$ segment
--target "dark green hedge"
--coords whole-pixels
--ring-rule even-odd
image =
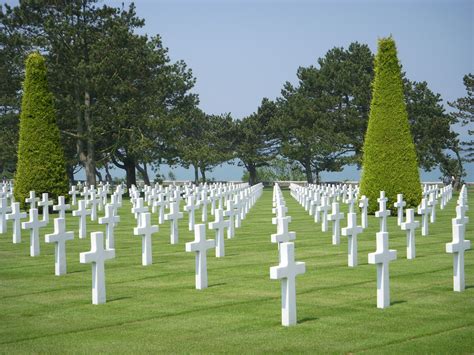
[[[25,198],[29,195],[29,190],[34,190],[39,197],[42,192],[47,192],[56,200],[59,195],[68,196],[68,182],[64,154],[60,139],[60,133],[56,123],[56,114],[53,104],[53,95],[48,89],[45,60],[39,53],[31,53],[26,60],[26,69],[20,117],[20,124],[17,168],[14,182],[15,186],[14,192],[15,198],[23,207]]]
[[[379,191],[384,190],[388,199],[387,207],[394,210],[393,204],[396,200],[396,195],[401,192],[407,202],[407,208],[417,206],[421,199],[421,189],[417,158],[413,141],[410,130],[404,98],[401,70],[397,57],[396,45],[392,38],[379,39],[378,51],[375,61],[375,77],[372,86],[373,93],[367,131],[365,138],[363,152],[363,167],[360,188],[360,194],[369,197],[369,213],[374,213],[378,208],[377,199],[379,195]]]

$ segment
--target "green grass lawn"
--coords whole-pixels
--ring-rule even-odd
[[[474,353],[474,253],[470,251],[465,254],[466,292],[453,293],[453,255],[445,253],[445,244],[451,240],[451,219],[455,214],[455,197],[443,211],[437,210],[437,222],[429,225],[430,235],[424,238],[418,228],[416,239],[416,260],[406,260],[406,234],[396,226],[396,217],[389,217],[390,248],[398,250],[398,259],[390,264],[391,307],[383,310],[376,308],[376,266],[367,264],[367,253],[375,251],[375,234],[378,230],[378,220],[370,216],[369,227],[359,237],[359,267],[347,268],[347,237],[341,237],[341,246],[332,246],[330,232],[322,233],[320,227],[285,190],[284,194],[292,221],[289,229],[296,232],[296,260],[306,262],[306,273],[297,278],[298,325],[288,328],[281,326],[280,299],[280,282],[269,279],[269,267],[278,264],[277,246],[270,242],[270,236],[277,228],[271,224],[271,188],[265,192],[252,209],[232,240],[226,240],[226,257],[217,260],[212,249],[208,254],[208,270],[209,288],[198,292],[194,285],[194,253],[185,253],[185,242],[193,240],[193,234],[187,231],[187,213],[180,223],[180,244],[169,245],[169,221],[162,225],[153,242],[153,266],[141,267],[141,238],[133,235],[134,220],[127,200],[119,213],[122,220],[116,230],[116,259],[106,262],[107,304],[91,305],[91,264],[79,264],[79,253],[90,250],[90,238],[79,240],[77,236],[78,219],[68,215],[68,230],[75,229],[75,240],[67,243],[68,274],[60,277],[54,276],[54,245],[44,244],[44,234],[52,231],[52,223],[41,232],[41,257],[29,257],[29,234],[24,231],[21,245],[11,243],[11,224],[7,234],[0,235],[0,352],[152,352],[362,352],[383,353],[403,352]],[[474,209],[471,205],[466,238],[474,242],[473,232]],[[88,232],[105,230],[104,226],[88,222]],[[210,230],[207,238],[215,237]]]

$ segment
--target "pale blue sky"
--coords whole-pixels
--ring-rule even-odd
[[[432,90],[440,93],[445,100],[452,100],[465,95],[462,77],[469,72],[474,72],[474,1],[301,1],[230,0],[226,1],[156,0],[137,0],[136,4],[138,15],[146,19],[144,31],[149,34],[160,34],[173,60],[182,59],[192,68],[197,80],[195,90],[200,96],[201,108],[210,113],[231,112],[234,118],[241,118],[255,111],[263,97],[277,98],[285,81],[295,81],[297,66],[309,66],[334,46],[345,46],[354,41],[365,43],[375,52],[378,38],[392,34],[397,43],[400,60],[409,78],[418,81],[426,80]],[[241,177],[242,171],[239,167],[215,168],[211,175],[219,179],[235,179]],[[348,168],[342,173],[322,175],[326,179],[357,179],[359,174],[355,168]],[[441,175],[437,172],[421,174],[424,180],[435,180]],[[177,178],[192,178],[192,172],[177,169]],[[474,167],[470,163],[468,180],[474,181]],[[122,1],[111,1],[107,3],[120,5]]]
[[[432,90],[441,94],[446,102],[466,95],[461,77],[470,72],[474,72],[474,1],[446,0],[442,1],[410,0],[387,1],[381,0],[345,1],[263,0],[206,0],[136,0],[137,14],[147,20],[143,32],[151,35],[160,34],[173,60],[183,59],[193,71],[197,81],[195,92],[199,94],[202,109],[209,113],[219,113],[230,112],[234,118],[241,118],[255,111],[264,96],[273,99],[279,96],[284,81],[295,81],[297,67],[312,65],[330,49],[336,46],[345,46],[354,41],[367,44],[375,53],[378,39],[392,34],[397,44],[399,58],[409,79],[427,82]],[[219,179],[240,179],[243,170],[235,166],[220,167],[209,175]],[[326,179],[357,179],[359,174],[354,168],[348,168],[342,173],[322,175]],[[177,178],[192,178],[192,171],[177,169]],[[433,180],[439,177],[439,172],[422,173],[423,180]],[[105,0],[107,4],[118,6],[123,2],[128,6],[131,1]],[[468,181],[474,181],[474,166],[470,163]],[[464,128],[457,128],[464,133],[468,129]]]

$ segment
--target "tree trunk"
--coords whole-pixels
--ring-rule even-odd
[[[99,170],[99,169],[96,168],[96,174],[99,182],[102,181],[102,175]]]
[[[249,184],[252,186],[256,184],[257,182],[257,170],[255,165],[253,164],[249,164],[247,167],[247,169],[249,173]]]
[[[105,168],[106,176],[105,174],[106,180],[107,182],[112,183],[112,177],[110,173],[108,164],[105,164]]]
[[[86,177],[87,185],[96,185],[96,180],[95,153],[94,140],[92,134],[92,126],[90,108],[90,96],[88,92],[85,92],[84,97],[84,103],[85,107],[84,112],[84,119],[82,119],[82,114],[79,109],[77,113],[77,128],[78,134],[81,138],[78,139],[76,146],[81,164],[84,166]]]
[[[200,168],[202,180],[203,183],[207,182],[206,181],[206,167],[201,166]]]
[[[69,180],[70,184],[73,185],[74,185],[75,182],[74,177],[74,167],[69,165],[67,167],[67,173]]]
[[[197,164],[193,164],[194,168],[194,180],[195,184],[198,184],[199,182],[199,168]]]
[[[127,187],[129,188],[133,185],[137,186],[136,185],[136,169],[135,165],[136,165],[134,160],[130,158],[126,158],[123,162],[125,167],[126,175]]]
[[[150,181],[147,169],[147,167],[146,163],[143,163],[143,167],[142,168],[138,162],[136,165],[136,168],[139,172],[143,179],[145,184],[149,186],[150,186]]]
[[[308,159],[307,161],[306,161],[302,164],[305,170],[307,182],[311,184],[313,183],[313,176],[311,166],[311,164]]]

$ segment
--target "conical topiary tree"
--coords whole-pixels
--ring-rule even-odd
[[[384,190],[388,199],[387,207],[394,210],[393,204],[396,200],[396,195],[402,193],[408,207],[413,207],[419,204],[421,197],[421,186],[416,153],[409,125],[404,96],[400,65],[397,58],[396,44],[391,37],[378,40],[378,52],[375,59],[375,77],[371,87],[373,91],[368,126],[364,141],[363,154],[362,176],[360,186],[360,195],[366,195],[369,199],[369,212],[374,213],[378,208],[377,200],[380,191]]]
[[[19,143],[18,150],[18,160],[14,183],[14,198],[24,206],[25,200],[31,190],[35,191],[37,195],[47,191],[53,199],[61,195],[67,196],[68,190],[68,182],[64,154],[60,139],[60,133],[56,123],[56,114],[53,104],[53,95],[48,89],[45,60],[39,53],[31,53],[26,60],[26,68],[20,117]]]

